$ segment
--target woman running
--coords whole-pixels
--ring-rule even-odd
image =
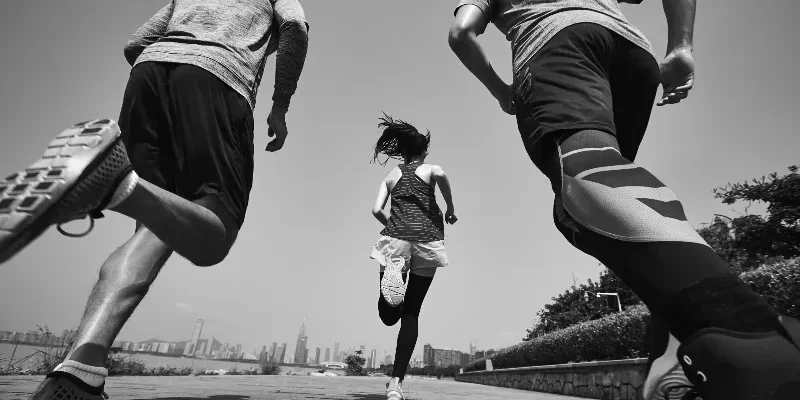
[[[448,260],[444,245],[444,221],[453,225],[456,221],[449,181],[441,166],[424,163],[430,143],[430,133],[422,134],[412,125],[384,114],[378,127],[384,129],[375,146],[373,160],[384,166],[390,157],[404,161],[389,172],[380,184],[372,213],[385,227],[381,232],[382,236],[372,250],[371,257],[380,263],[380,293],[378,301],[379,316],[385,325],[392,326],[402,320],[398,336],[392,377],[387,385],[386,393],[389,400],[403,400],[401,384],[416,344],[418,333],[418,319],[422,303],[431,284],[437,268],[448,266]],[[447,205],[447,210],[444,217],[436,202],[435,191],[437,183]],[[390,215],[387,217],[383,210],[390,195],[392,199]],[[388,157],[383,163],[378,160],[380,153]]]

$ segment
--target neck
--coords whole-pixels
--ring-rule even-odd
[[[413,157],[411,158],[407,158],[403,161],[407,164],[413,163],[416,162],[422,162],[424,161],[424,157]]]

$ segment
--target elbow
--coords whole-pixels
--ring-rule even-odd
[[[382,211],[381,209],[377,209],[373,208],[372,211],[372,215],[376,217],[382,213]]]
[[[454,50],[462,46],[466,42],[470,39],[471,30],[470,30],[456,24],[452,26],[449,32],[448,39],[449,46]]]
[[[281,31],[290,30],[300,32],[303,36],[307,37],[309,29],[307,22],[299,18],[292,18],[283,22],[281,26]]]

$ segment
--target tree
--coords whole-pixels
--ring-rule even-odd
[[[547,304],[537,314],[538,319],[534,323],[533,327],[526,330],[524,341],[583,322],[601,318],[606,315],[618,312],[617,299],[611,296],[596,297],[596,293],[618,293],[622,308],[641,303],[641,301],[628,286],[611,271],[605,268],[601,273],[598,282],[589,280],[584,284],[578,285],[574,284],[562,294],[552,298],[553,303]]]
[[[740,201],[748,202],[748,206],[754,202],[767,203],[766,215],[745,215],[731,219],[729,225],[719,218],[711,225],[697,231],[715,251],[738,272],[752,269],[772,258],[789,258],[800,256],[800,177],[797,166],[789,166],[789,174],[780,177],[775,173],[745,183],[729,183],[725,186],[713,190],[715,198],[721,199],[723,204],[732,205]]]
[[[362,356],[361,358],[362,350],[356,350],[355,354],[347,356],[345,360],[345,364],[347,364],[346,373],[347,375],[358,376],[362,376],[366,374],[363,367],[366,361]]]

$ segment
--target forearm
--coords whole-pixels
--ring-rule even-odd
[[[449,181],[445,175],[439,181],[439,188],[445,201],[448,210],[454,211],[454,206],[453,202],[451,189]]]
[[[385,227],[388,223],[388,218],[385,213],[381,210],[377,211],[373,211],[373,216]]]
[[[279,30],[280,40],[279,38],[276,62],[275,85],[273,97],[274,104],[279,107],[288,108],[291,98],[295,92],[306,59],[308,44],[308,33],[307,28],[304,22],[295,20],[291,20],[283,23]]]
[[[668,41],[667,52],[668,54],[674,50],[680,48],[684,48],[693,49],[693,35],[696,7],[696,0],[662,0],[668,26]]]
[[[449,43],[452,50],[458,57],[462,63],[474,76],[478,78],[489,91],[494,95],[501,92],[505,84],[495,71],[479,43],[474,32],[468,31],[466,32],[451,33]]]

